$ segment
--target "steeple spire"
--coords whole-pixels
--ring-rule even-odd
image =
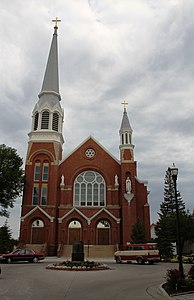
[[[52,20],[55,22],[54,31],[47,63],[46,69],[40,94],[38,95],[39,99],[34,108],[32,115],[32,129],[29,135],[29,142],[41,141],[43,140],[47,142],[56,142],[62,145],[64,141],[62,133],[63,125],[64,113],[60,103],[61,98],[59,92],[58,60],[57,34],[57,23],[61,20],[55,19],[57,20]]]
[[[120,129],[120,134],[127,132],[131,134],[130,135],[132,134],[132,130],[128,117],[126,107],[128,104],[129,103],[124,100],[124,102],[120,103],[124,105],[124,109],[122,121]],[[125,143],[128,144],[128,143],[129,142]],[[129,141],[128,138],[127,140]]]
[[[124,109],[123,116],[119,133],[120,135],[120,148],[134,148],[134,145],[132,145],[132,132],[133,132],[129,121],[127,113],[126,106],[128,104],[125,100],[122,104],[124,105]]]
[[[56,18],[56,20],[51,20],[55,22],[53,38],[52,39],[50,50],[47,63],[46,69],[44,77],[41,91],[39,95],[39,99],[43,94],[53,94],[57,95],[59,100],[61,100],[61,98],[59,92],[59,84],[58,65],[58,53],[57,34],[57,29],[58,29],[57,25],[59,25],[56,23],[61,21]]]

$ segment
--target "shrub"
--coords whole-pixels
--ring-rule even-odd
[[[170,269],[172,270],[167,270],[166,279],[166,286],[167,292],[171,293],[174,292],[175,292],[181,288],[181,274],[179,270],[175,269]]]
[[[186,290],[189,291],[193,291],[194,289],[194,280],[191,278],[187,278],[185,281]]]
[[[188,273],[188,277],[192,279],[194,279],[194,265],[192,265]]]

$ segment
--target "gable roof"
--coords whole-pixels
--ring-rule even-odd
[[[85,143],[91,139],[92,140],[101,148],[111,157],[119,164],[120,164],[120,161],[113,155],[103,146],[91,135],[90,135],[71,152],[63,158],[63,160],[59,163],[61,164],[69,157],[85,144]]]
[[[22,223],[23,221],[37,210],[40,210],[42,213],[43,214],[51,221],[49,222],[53,222],[55,218],[55,217],[50,216],[47,212],[44,211],[41,207],[37,205],[38,206],[36,206],[25,215],[22,217],[21,218]]]

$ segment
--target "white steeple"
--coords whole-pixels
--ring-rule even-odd
[[[32,128],[29,134],[29,142],[36,142],[41,141],[45,142],[56,141],[62,145],[64,141],[63,138],[62,132],[64,113],[62,108],[60,104],[61,97],[59,91],[58,61],[57,31],[57,22],[61,20],[55,20],[54,32],[52,40],[49,54],[46,69],[40,94],[38,95],[39,99],[34,108],[32,115]]]
[[[124,102],[124,109],[123,116],[120,129],[119,131],[120,137],[120,149],[123,148],[129,148],[133,149],[134,147],[134,145],[132,143],[132,132],[133,132],[129,121],[127,113],[126,106],[128,104],[125,100]]]

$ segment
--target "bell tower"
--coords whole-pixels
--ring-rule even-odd
[[[57,229],[58,207],[57,191],[58,183],[58,172],[59,164],[62,159],[62,146],[64,142],[63,135],[63,125],[64,113],[60,103],[61,97],[59,92],[58,55],[57,33],[59,20],[56,17],[54,29],[44,77],[41,90],[38,96],[38,100],[32,112],[32,121],[31,130],[29,134],[28,148],[27,152],[25,170],[25,175],[26,181],[23,195],[20,236],[20,241],[26,244],[42,244],[46,245],[48,255],[56,255],[56,249]]]
[[[133,162],[134,160],[134,156],[133,152],[134,146],[132,143],[132,131],[133,133],[128,117],[126,107],[128,103],[124,100],[124,101],[122,104],[124,105],[124,109],[123,116],[119,133],[120,135],[120,147],[119,145],[120,151],[120,158],[121,162]]]
[[[60,103],[61,97],[59,91],[58,59],[57,31],[57,22],[61,20],[54,20],[55,22],[54,32],[52,40],[49,54],[45,73],[41,90],[38,96],[39,99],[34,108],[32,114],[32,123],[31,132],[27,135],[29,135],[29,147],[30,149],[33,143],[53,143],[55,150],[55,155],[57,160],[61,159],[62,145],[64,141],[62,133],[64,113]]]

